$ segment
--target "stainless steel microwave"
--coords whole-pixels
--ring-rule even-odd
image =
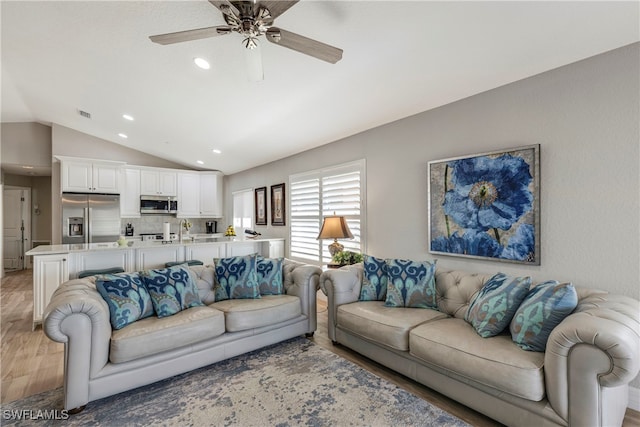
[[[170,196],[141,196],[140,201],[140,214],[173,214],[177,213],[177,198]]]

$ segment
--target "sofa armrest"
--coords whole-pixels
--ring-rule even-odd
[[[619,424],[622,420],[610,419],[611,413],[606,408],[615,407],[619,409],[617,413],[623,416],[627,403],[627,384],[636,377],[640,369],[640,302],[624,296],[599,293],[590,296],[581,301],[577,309],[551,332],[545,353],[545,378],[548,400],[556,412],[571,425],[600,425]]]
[[[295,262],[286,259],[283,269],[283,284],[287,295],[297,296],[301,302],[301,308],[302,314],[308,317],[309,323],[307,334],[312,334],[317,328],[317,316],[316,293],[319,288],[319,278],[322,271],[319,267]]]
[[[336,341],[335,329],[337,322],[337,310],[340,305],[358,301],[362,283],[362,264],[361,264],[336,269],[331,269],[323,272],[320,278],[320,287],[327,296],[328,306],[328,333],[329,337],[332,341]]]
[[[89,399],[89,379],[96,375],[108,362],[111,328],[108,306],[97,291],[94,283],[95,277],[90,277],[83,279],[75,279],[62,284],[54,293],[44,312],[43,331],[53,341],[65,343],[64,371],[65,375],[64,389],[65,400],[64,409],[74,409],[85,405]]]

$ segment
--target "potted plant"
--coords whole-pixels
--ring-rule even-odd
[[[358,263],[363,261],[363,257],[362,254],[349,251],[343,251],[338,252],[332,257],[332,262],[341,266],[346,265],[350,265]]]

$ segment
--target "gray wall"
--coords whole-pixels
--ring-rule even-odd
[[[428,252],[427,231],[427,161],[534,144],[541,144],[541,266],[530,266],[439,256],[438,267],[490,273],[500,270],[506,273],[531,275],[535,281],[550,279],[573,282],[577,286],[603,289],[640,299],[640,179],[639,125],[640,109],[640,43],[628,46],[517,82],[435,109],[266,165],[225,177],[226,217],[231,218],[231,193],[237,190],[287,182],[290,174],[363,158],[367,161],[367,253],[378,257],[433,258]],[[288,237],[288,227],[257,227],[266,236]],[[632,384],[640,387],[640,381],[637,377]]]
[[[22,165],[24,164],[39,167],[51,168],[51,127],[42,124],[33,122],[27,122],[25,123],[3,123],[0,127],[2,145],[1,143],[2,164]]]

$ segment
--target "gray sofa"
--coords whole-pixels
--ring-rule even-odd
[[[55,292],[45,311],[43,325],[45,334],[51,339],[65,344],[64,361],[64,410],[80,410],[89,402],[154,382],[303,334],[312,335],[317,328],[316,295],[321,268],[284,259],[283,268],[284,295],[263,296],[259,299],[238,299],[215,302],[213,287],[215,271],[211,266],[189,266],[195,275],[200,298],[205,306],[189,308],[169,317],[148,317],[117,330],[112,330],[108,305],[95,288],[95,276],[71,280],[61,285]]]
[[[628,401],[628,383],[638,374],[640,363],[640,304],[634,299],[597,290],[576,288],[578,295],[578,307],[550,334],[545,352],[524,351],[514,343],[508,333],[489,338],[481,338],[464,317],[470,302],[491,275],[471,274],[466,272],[437,270],[435,277],[438,309],[384,307],[384,301],[358,301],[363,278],[363,264],[322,272],[319,285],[328,298],[328,332],[330,339],[439,392],[506,425],[531,426],[621,426]]]

